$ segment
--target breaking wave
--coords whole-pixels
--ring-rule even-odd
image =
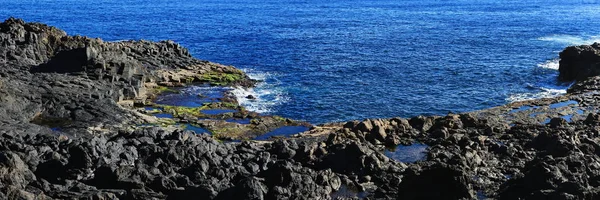
[[[585,37],[581,36],[565,35],[553,35],[551,36],[541,37],[537,39],[543,41],[547,41],[559,43],[567,45],[578,45],[591,44],[595,42],[600,42],[600,36],[593,36]]]
[[[537,66],[543,68],[557,70],[559,69],[559,59],[552,59],[554,60],[550,60],[543,63],[538,64]]]
[[[515,102],[529,100],[544,98],[548,98],[555,97],[561,95],[566,94],[566,87],[565,89],[561,89],[547,88],[541,87],[540,89],[539,87],[540,92],[528,93],[521,93],[510,95],[506,100],[510,102]]]
[[[247,110],[260,113],[270,113],[274,112],[273,107],[280,104],[288,101],[288,98],[284,91],[278,86],[280,83],[273,74],[246,69],[247,70],[243,70],[250,78],[261,81],[253,88],[249,88],[235,87],[231,92],[236,98],[239,104],[245,107]],[[251,96],[253,98],[247,98]]]

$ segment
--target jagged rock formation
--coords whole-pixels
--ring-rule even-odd
[[[106,42],[101,40],[78,36],[68,36],[64,31],[40,23],[26,23],[19,19],[11,18],[0,24],[0,64],[0,80],[1,84],[0,97],[0,121],[25,122],[33,121],[37,123],[51,126],[58,125],[62,127],[110,129],[133,120],[139,120],[136,114],[120,107],[117,103],[124,100],[134,100],[143,101],[146,96],[147,89],[156,85],[180,85],[189,82],[202,82],[219,81],[219,77],[233,77],[227,84],[250,86],[254,83],[239,70],[231,66],[225,66],[193,58],[186,49],[171,41],[156,42],[140,41]]]
[[[571,81],[576,80],[580,81],[585,79],[589,77],[600,75],[600,43],[595,43],[591,45],[572,46],[567,48],[560,53],[559,71],[560,73],[559,78],[564,81]]]
[[[561,72],[561,78],[583,80],[574,85],[567,96],[512,104],[477,112],[439,116],[419,116],[411,118],[374,119],[323,125],[295,137],[271,141],[220,142],[209,136],[159,127],[139,127],[134,129],[121,126],[127,122],[143,120],[143,116],[119,105],[117,101],[144,97],[144,88],[159,84],[171,85],[189,81],[225,81],[229,84],[252,85],[234,68],[196,60],[184,49],[170,42],[104,42],[98,39],[68,36],[58,29],[35,23],[26,23],[15,18],[0,24],[0,38],[2,42],[0,74],[0,199],[307,199],[480,199],[488,197],[502,199],[600,199],[600,141],[599,137],[600,117],[594,109],[599,106],[598,83],[594,73]],[[426,156],[417,162],[401,162],[386,156],[386,147],[422,143],[428,146]],[[580,56],[561,61],[561,69],[570,69]],[[69,129],[65,131],[55,131],[35,123]],[[548,117],[548,123],[538,123]],[[573,112],[571,119],[564,117]],[[579,115],[577,109],[584,109]]]

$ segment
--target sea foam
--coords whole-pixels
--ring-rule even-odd
[[[526,93],[521,93],[510,95],[506,100],[510,102],[515,102],[529,100],[544,98],[550,98],[565,94],[566,94],[566,87],[565,89],[561,89],[549,88],[541,87],[539,88],[540,92]]]
[[[546,80],[541,83],[534,84],[528,85],[528,89],[529,88],[537,91],[534,92],[529,92],[513,94],[506,98],[505,100],[509,102],[515,102],[529,100],[544,98],[550,98],[566,94],[567,90],[573,83],[567,84],[557,84],[556,79],[557,71],[555,76],[553,75]],[[554,70],[559,70],[559,63],[560,59],[556,58],[537,64],[537,67]]]
[[[554,42],[569,45],[578,45],[591,44],[595,42],[600,42],[600,36],[593,36],[585,37],[581,36],[565,35],[550,35],[552,36],[541,37],[537,40]]]
[[[543,98],[549,98],[558,96],[566,94],[567,90],[573,83],[566,85],[559,85],[546,83],[539,86],[533,86],[531,87],[536,88],[537,92],[530,92],[513,94],[506,98],[507,101],[512,102],[522,101]],[[568,35],[551,35],[553,36],[542,37],[538,38],[538,40],[558,43],[566,45],[576,45],[591,44],[595,42],[600,42],[600,36],[594,36],[588,37]],[[558,70],[559,68],[559,63],[560,59],[556,58],[537,64],[538,67],[547,69]],[[552,80],[547,82],[554,82],[555,77],[553,75]]]
[[[509,102],[514,102],[544,98],[550,98],[566,94],[567,93],[567,89],[571,87],[575,82],[573,82],[569,84],[553,85],[547,84],[540,86],[537,90],[540,92],[520,93],[511,95],[505,99]]]
[[[258,72],[254,70],[244,69],[243,71],[252,79],[261,81],[253,88],[234,87],[231,92],[236,98],[239,104],[245,107],[247,110],[260,113],[269,113],[273,112],[273,107],[282,103],[288,101],[287,95],[278,86],[280,83],[275,77],[274,75],[270,73]],[[246,98],[251,95],[255,98],[253,99]]]
[[[552,59],[554,60],[549,60],[545,62],[541,63],[540,63],[536,66],[543,68],[557,70],[559,69],[559,59]]]

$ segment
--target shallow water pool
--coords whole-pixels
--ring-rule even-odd
[[[551,104],[549,106],[550,109],[554,109],[563,107],[573,105],[577,105],[578,103],[579,102],[572,100],[568,100],[570,101],[559,102]]]
[[[237,110],[229,109],[210,109],[208,110],[201,110],[200,112],[204,114],[211,115],[218,115],[228,113],[233,113],[238,112]]]
[[[169,118],[171,119],[175,117],[171,114],[169,113],[158,113],[153,115],[159,118]]]
[[[206,129],[200,127],[194,126],[190,124],[185,124],[185,130],[189,130],[194,132],[198,134],[211,134],[209,133],[211,132]]]
[[[264,140],[268,139],[273,136],[288,136],[306,131],[310,130],[309,129],[309,127],[303,126],[283,126],[265,134],[257,137],[256,136],[255,140]]]
[[[427,156],[427,150],[428,146],[424,144],[418,143],[413,144],[408,146],[400,145],[393,149],[386,149],[384,153],[387,156],[392,159],[405,163],[413,163],[419,161],[425,160]]]
[[[155,103],[165,105],[175,106],[194,107],[200,107],[207,103],[211,103],[220,102],[220,99],[224,97],[224,93],[232,89],[223,87],[196,86],[190,86],[178,90],[178,92],[165,92],[161,94],[155,99]]]
[[[251,119],[227,119],[224,121],[228,122],[242,124],[249,124],[251,123]]]

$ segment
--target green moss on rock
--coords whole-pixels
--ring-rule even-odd
[[[168,87],[162,86],[157,86],[155,87],[154,88],[154,93],[159,94],[159,93],[168,92],[176,93],[180,92],[176,90]]]
[[[211,72],[203,74],[199,77],[199,80],[203,82],[207,82],[213,85],[227,85],[244,79],[245,77],[241,71],[238,72],[240,73],[225,73]]]
[[[174,106],[169,106],[161,105],[165,113],[170,113],[177,117],[178,116],[194,116],[198,117],[202,116],[202,113],[199,111],[207,108],[204,107],[206,106],[198,107],[194,107]]]

